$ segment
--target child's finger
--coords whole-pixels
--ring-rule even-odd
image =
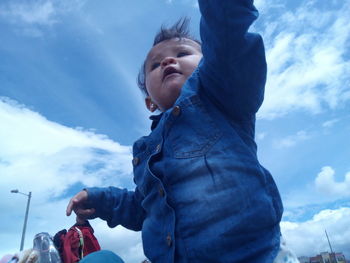
[[[78,204],[84,202],[87,198],[87,192],[85,191],[81,191],[75,195],[69,202],[66,211],[66,215],[69,216],[70,216],[75,207],[76,206],[80,205]]]
[[[70,201],[67,207],[66,211],[66,215],[69,216],[70,216],[73,210],[75,210],[74,207],[80,202],[79,199],[78,199],[75,197],[73,197]]]
[[[66,215],[69,216],[71,215],[73,209],[73,205],[74,205],[73,199],[71,199],[68,204],[67,208],[66,209]]]

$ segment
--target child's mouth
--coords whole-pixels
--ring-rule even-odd
[[[163,82],[166,78],[180,74],[182,73],[178,71],[173,67],[168,67],[164,69],[163,76]]]

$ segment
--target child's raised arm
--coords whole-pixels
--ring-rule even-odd
[[[261,37],[257,34],[247,33],[249,27],[257,17],[258,13],[254,6],[252,0],[199,0],[199,5],[202,16],[201,20],[200,31],[202,42],[202,50],[204,58],[199,67],[199,73],[202,84],[209,97],[213,99],[215,103],[219,104],[228,115],[235,119],[249,119],[255,115],[263,100],[266,77],[266,65],[264,47]]]

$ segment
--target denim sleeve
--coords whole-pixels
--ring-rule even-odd
[[[262,39],[260,35],[246,32],[250,26],[258,16],[258,12],[253,5],[253,0],[198,0],[201,13],[200,35],[201,33],[203,58],[199,66],[199,75],[202,86],[207,94],[231,117],[237,119],[250,119],[258,110],[263,100],[266,77],[266,64],[264,47]]]
[[[122,189],[114,187],[102,188],[93,187],[86,189],[88,193],[88,202],[89,206],[97,209],[94,216],[100,218],[106,221],[109,227],[114,227],[118,225],[121,225],[131,230],[140,231],[142,227],[143,222],[145,215],[143,208],[141,206],[141,198],[140,194],[137,189],[137,187],[135,191],[129,191],[126,189]]]

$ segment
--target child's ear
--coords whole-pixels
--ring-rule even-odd
[[[158,107],[157,105],[153,103],[150,97],[151,96],[147,96],[145,99],[145,103],[147,108],[150,112],[154,112]]]

